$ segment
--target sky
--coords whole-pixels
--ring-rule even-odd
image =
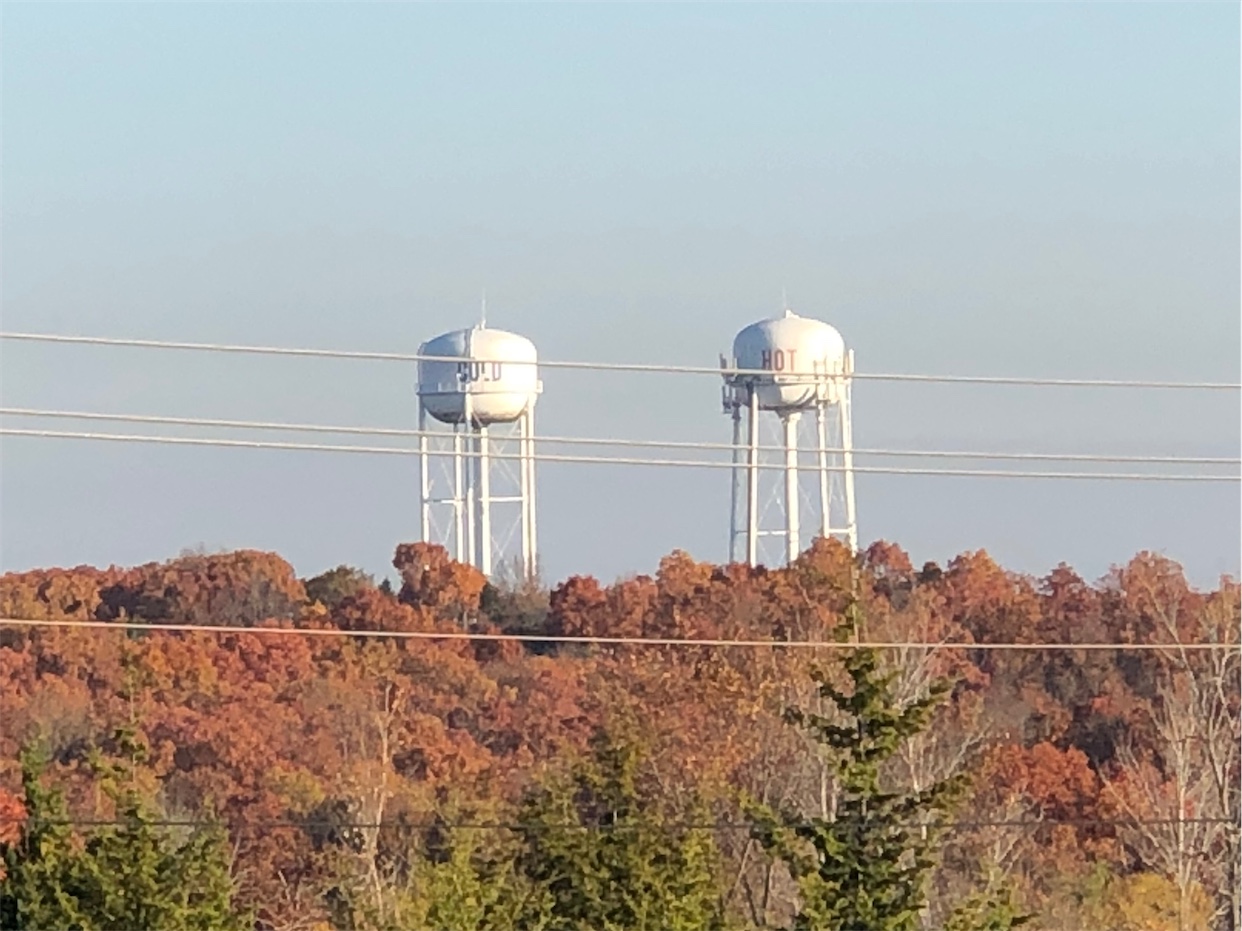
[[[859,372],[1240,381],[1239,7],[1235,4],[135,4],[5,4],[0,63],[3,330],[415,353],[426,338],[476,321],[485,289],[489,324],[530,336],[545,359],[714,365],[740,327],[790,306],[836,325],[855,352]],[[0,569],[146,563],[192,548],[277,550],[304,576],[344,563],[389,576],[394,547],[419,535],[416,468],[404,457],[95,443],[8,436],[0,444]],[[1093,579],[1145,549],[1179,560],[1197,585],[1240,570],[1239,485],[861,475],[856,483],[860,539],[899,542],[917,563],[984,548],[1008,568],[1040,576],[1063,561]],[[0,387],[4,406],[393,427],[416,426],[413,365],[1,342]],[[1239,394],[858,382],[854,394],[855,443],[862,447],[1219,456],[1239,456]],[[713,562],[727,557],[727,472],[545,463],[539,470],[540,555],[545,578],[649,572],[674,548]],[[728,442],[716,377],[543,371],[540,433]],[[6,425],[93,429],[7,418]]]

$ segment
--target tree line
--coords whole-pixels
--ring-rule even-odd
[[[391,584],[345,566],[305,580],[274,553],[194,553],[146,566],[41,570],[0,576],[0,608],[6,617],[183,623],[256,629],[215,633],[34,627],[0,629],[0,927],[111,929],[616,929],[779,928],[890,931],[925,929],[1239,930],[1239,584],[1225,577],[1213,591],[1195,591],[1174,562],[1146,552],[1091,584],[1062,564],[1041,580],[1005,571],[982,551],[916,569],[897,546],[878,542],[859,555],[820,539],[788,569],[711,565],[673,552],[653,574],[606,584],[578,575],[553,586],[493,584],[434,545],[399,545]],[[370,638],[263,633],[259,629],[450,632],[762,641],[746,647]],[[988,649],[991,644],[1049,644],[1057,649]],[[833,641],[833,647],[788,648],[789,641]]]

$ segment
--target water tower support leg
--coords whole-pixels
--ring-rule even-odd
[[[478,566],[476,543],[477,517],[476,512],[478,455],[477,428],[474,422],[472,396],[467,392],[464,397],[464,408],[463,429],[467,435],[466,450],[467,459],[465,473],[465,496],[462,509],[465,516],[465,543],[464,547],[465,559],[472,565]]]
[[[460,425],[453,424],[453,468],[454,478],[453,504],[454,514],[454,559],[459,562],[466,562],[465,537],[465,518],[463,476],[463,439]]]
[[[428,439],[426,430],[427,424],[426,412],[420,401],[419,407],[418,420],[419,441],[418,445],[419,459],[420,540],[425,543],[430,543],[430,506]]]
[[[530,445],[529,410],[524,412],[518,423],[518,445],[520,525],[521,571],[524,576],[529,578],[531,574],[531,560],[532,556],[529,529],[530,516],[529,499],[530,493],[529,468]]]
[[[816,406],[816,412],[818,447],[818,475],[820,502],[820,528],[819,535],[825,538],[829,536],[831,526],[830,517],[830,496],[829,471],[827,447],[827,417],[826,404],[821,400]]]
[[[478,431],[478,505],[479,517],[478,540],[478,567],[485,576],[491,576],[492,548],[491,521],[490,456],[490,439],[488,426],[479,426]]]
[[[464,511],[466,516],[466,539],[465,550],[469,563],[477,567],[477,488],[478,448],[477,431],[472,425],[468,425],[466,479]]]
[[[732,406],[732,452],[730,515],[728,556],[730,563],[738,562],[737,542],[738,538],[738,515],[741,478],[741,449],[742,431],[740,406],[735,399]]]
[[[786,415],[783,419],[785,448],[785,459],[786,563],[791,564],[796,560],[800,550],[798,465],[798,423],[801,415],[797,412]]]
[[[747,563],[752,566],[757,565],[758,533],[758,477],[759,411],[754,387],[750,385],[749,394],[747,443],[747,529],[746,533]]]
[[[851,553],[857,553],[858,543],[855,504],[852,435],[852,417],[851,384],[846,380],[840,404],[839,403],[844,478],[846,522],[848,542]],[[852,371],[852,352],[849,364]]]
[[[533,580],[538,573],[537,516],[536,498],[537,486],[536,476],[534,403],[532,399],[526,415],[527,447],[526,467],[527,481],[526,505],[528,513],[527,528],[529,556],[525,569],[528,578]]]

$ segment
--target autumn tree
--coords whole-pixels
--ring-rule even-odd
[[[1101,782],[1084,752],[1074,747],[1063,749],[1046,742],[1027,747],[1012,742],[992,744],[972,769],[971,808],[980,814],[957,824],[951,846],[946,848],[944,862],[957,879],[975,881],[982,868],[1003,874],[1048,928],[1111,927],[1097,924],[1083,911],[1101,898],[1106,879],[1125,866],[1110,824],[1100,823]]]
[[[129,571],[117,583],[100,591],[102,603],[96,611],[97,616],[108,619],[135,618],[156,622],[226,625],[252,625],[270,618],[295,619],[306,599],[305,589],[289,563],[273,553],[241,550],[232,552],[208,554],[189,554],[167,562],[147,564]]]
[[[73,569],[50,569],[0,575],[0,611],[5,617],[39,619],[64,618],[87,619],[94,617],[102,601],[101,592],[117,582],[122,575],[121,569],[102,570],[84,566]]]
[[[400,574],[403,583],[397,598],[403,603],[432,610],[438,619],[465,625],[474,621],[477,617],[487,578],[474,567],[454,561],[442,546],[420,542],[398,545],[392,564]]]
[[[1240,752],[1242,733],[1239,717],[1239,600],[1237,583],[1226,582],[1212,598],[1203,601],[1188,590],[1179,568],[1164,558],[1141,554],[1113,578],[1135,627],[1154,645],[1152,679],[1156,691],[1144,716],[1153,739],[1146,748],[1130,738],[1119,745],[1118,768],[1108,780],[1109,796],[1127,820],[1122,837],[1135,852],[1171,880],[1178,893],[1179,928],[1188,928],[1204,889],[1215,899],[1216,915],[1228,929],[1241,927],[1239,886]],[[1190,643],[1206,644],[1204,649],[1191,648]]]
[[[1122,876],[1108,877],[1099,902],[1092,905],[1088,915],[1093,927],[1107,928],[1111,931],[1182,931],[1210,928],[1213,917],[1214,904],[1203,889],[1196,890],[1189,903],[1184,903],[1180,891],[1172,880],[1152,872],[1142,871]]]

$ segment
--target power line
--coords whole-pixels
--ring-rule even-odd
[[[556,823],[454,822],[445,820],[358,822],[338,821],[323,817],[308,817],[300,819],[260,819],[247,821],[243,827],[251,829],[292,828],[327,828],[343,830],[427,829],[504,830],[595,830],[616,831],[640,827],[631,823],[587,825],[579,823]],[[1142,825],[1238,824],[1238,820],[1224,817],[1190,817],[1186,818],[1103,819],[1099,818],[1000,819],[994,820],[980,819],[902,823],[906,827],[952,828],[961,829],[1052,826],[1107,827]],[[133,821],[116,818],[107,819],[0,816],[0,823],[26,823],[81,827],[118,827],[131,825]],[[241,826],[222,819],[170,819],[142,820],[143,825],[164,828],[192,828],[228,826],[236,830]],[[755,826],[748,822],[666,822],[665,827],[684,830],[750,830]],[[833,824],[866,823],[863,819],[837,818]],[[808,825],[814,823],[810,818],[782,826]]]
[[[231,448],[267,449],[385,455],[418,456],[420,451],[412,448],[213,438],[66,431],[0,427],[0,435],[64,439]],[[988,469],[937,469],[889,466],[853,466],[852,471],[857,474],[904,475],[1075,480],[1194,482],[1236,483],[1242,480],[1240,475],[1178,474],[1130,472],[1084,472]],[[625,465],[690,468],[731,469],[736,465],[727,461],[608,456],[586,456],[535,452],[532,457],[537,461],[567,464]],[[756,465],[760,470],[784,470],[782,463],[762,462]],[[518,453],[491,453],[491,459],[520,460]],[[456,454],[448,450],[427,450],[430,457],[448,457]],[[828,466],[829,471],[844,471],[844,466]],[[467,458],[479,454],[472,452],[462,452]]]
[[[369,427],[280,421],[265,421],[110,413],[47,409],[0,407],[0,416],[153,424],[208,428],[440,439],[451,437],[447,432],[404,428]],[[1110,463],[1212,465],[1242,465],[1242,458],[1072,453],[1043,453],[949,450],[925,450],[855,447],[848,451],[857,456],[1018,461],[1057,461]],[[534,436],[536,443],[555,445],[578,445],[631,448],[675,449],[729,452],[749,450],[746,444],[668,440],[647,440],[556,436]],[[784,452],[784,446],[758,446],[761,452]],[[847,451],[839,447],[825,447],[825,453],[839,454]]]
[[[307,357],[402,362],[434,361],[441,362],[466,362],[479,361],[470,357],[432,356],[410,353],[263,346],[258,345],[78,336],[0,331],[0,339],[53,343]],[[854,373],[851,378],[861,380],[926,383],[948,383],[1051,387],[1099,387],[1135,389],[1220,390],[1236,391],[1242,388],[1242,384],[1219,382],[1184,382],[1149,380],[1038,378],[997,376],[962,376],[891,373]],[[771,371],[721,367],[637,363],[619,363],[541,360],[536,363],[540,368],[596,371],[710,375],[771,375]],[[517,360],[487,360],[507,364],[531,364],[529,359]]]
[[[1078,651],[1161,652],[1165,651],[1242,652],[1239,643],[1202,642],[1142,643],[1087,642],[1003,643],[948,641],[862,641],[858,642],[789,640],[605,636],[546,634],[522,634],[457,630],[440,631],[348,630],[337,628],[322,628],[219,625],[118,620],[42,619],[1,617],[0,625],[20,628],[107,629],[129,631],[229,634],[285,635],[336,638],[542,643],[607,646],[810,649],[840,650],[863,649],[956,649],[978,651]]]

